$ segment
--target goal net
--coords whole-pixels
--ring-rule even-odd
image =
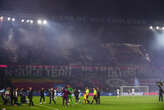
[[[137,96],[141,96],[146,95],[144,94],[149,92],[149,86],[121,86],[120,89],[120,95],[125,96],[129,96],[133,95]]]

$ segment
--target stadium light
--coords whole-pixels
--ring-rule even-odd
[[[26,23],[29,23],[30,21],[31,20],[26,20]]]
[[[12,18],[13,23],[15,20],[15,18]]]
[[[151,26],[148,28],[152,30],[153,28],[153,26]]]
[[[22,23],[26,21],[24,20],[23,18],[21,21]]]
[[[164,30],[164,27],[162,27],[162,30]]]
[[[30,23],[33,24],[35,22],[32,20],[30,20]]]
[[[43,24],[47,24],[47,20],[45,20],[44,19]]]
[[[38,24],[42,24],[42,20],[38,20],[37,22]]]
[[[6,19],[9,21],[12,19],[9,17]]]
[[[3,16],[2,17],[1,15],[0,20],[3,20]]]
[[[159,30],[159,26],[156,26],[156,29]]]

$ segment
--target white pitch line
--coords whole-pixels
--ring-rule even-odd
[[[36,110],[41,109],[35,106],[33,106],[29,108],[32,109],[38,109]]]
[[[42,105],[36,104],[39,106],[45,107],[51,110],[60,110],[57,108],[55,108],[44,105]]]
[[[50,109],[51,108],[51,110],[59,110],[58,108],[51,107],[50,107],[46,105],[41,105],[44,106]],[[52,108],[53,108],[54,109],[52,109]]]
[[[43,107],[44,107],[48,109],[53,110],[51,108],[41,105],[37,105]]]

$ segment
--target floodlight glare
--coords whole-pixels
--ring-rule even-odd
[[[3,16],[2,17],[1,15],[0,20],[3,20]]]
[[[6,19],[9,21],[12,19],[9,17]]]
[[[13,23],[15,20],[15,18],[12,18]]]
[[[29,21],[31,20],[26,20],[27,23],[31,22]]]
[[[30,20],[30,23],[33,24],[35,22],[32,20]]]
[[[44,19],[43,24],[47,24],[47,20],[45,20]]]
[[[42,20],[38,20],[37,22],[38,24],[42,24]]]
[[[153,26],[151,26],[148,28],[152,30],[153,28]]]
[[[22,24],[25,20],[23,19],[21,20]]]
[[[164,27],[162,27],[162,30],[164,30]]]
[[[156,26],[156,29],[159,30],[159,26]]]

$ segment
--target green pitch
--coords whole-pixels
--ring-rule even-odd
[[[134,96],[122,97],[118,98],[113,96],[114,97],[108,96],[103,96],[105,97],[101,97],[101,103],[100,105],[92,104],[74,104],[70,106],[67,108],[63,108],[62,103],[62,98],[60,97],[57,98],[57,103],[56,105],[52,104],[49,105],[48,102],[48,97],[46,97],[46,104],[39,105],[39,97],[34,97],[34,102],[35,106],[31,107],[30,107],[26,104],[25,104],[21,106],[2,106],[2,102],[0,100],[0,108],[6,108],[6,110],[164,110],[164,101],[163,103],[159,102],[161,103],[158,102],[158,97],[154,96]]]

